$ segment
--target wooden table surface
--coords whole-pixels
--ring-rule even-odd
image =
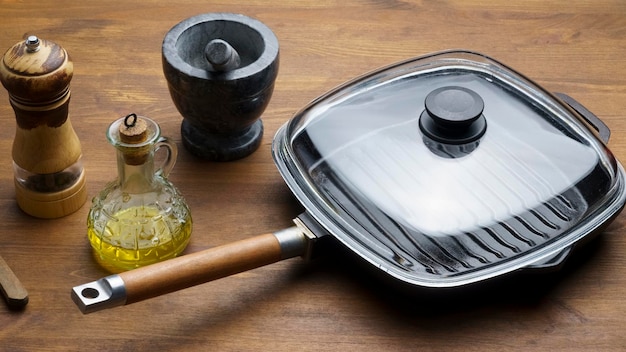
[[[115,177],[115,151],[106,141],[104,130],[112,120],[131,112],[153,117],[180,148],[179,159],[169,178],[186,198],[194,216],[194,230],[187,254],[286,227],[302,209],[283,182],[272,161],[270,147],[275,131],[311,100],[344,81],[371,70],[404,59],[450,48],[465,48],[488,54],[530,77],[550,90],[569,93],[606,122],[613,132],[609,146],[620,160],[626,160],[626,5],[622,0],[514,1],[465,0],[461,1],[266,1],[212,0],[148,1],[66,1],[0,0],[0,47],[3,52],[30,33],[57,42],[69,52],[75,64],[70,111],[72,122],[81,141],[90,199]],[[11,151],[16,122],[4,88],[0,92],[0,187],[0,253],[29,291],[30,301],[24,311],[11,311],[0,303],[0,351],[492,351],[515,350],[558,351],[617,351],[626,349],[626,212],[558,272],[522,275],[468,290],[404,294],[372,276],[339,248],[328,248],[326,255],[310,263],[296,258],[131,305],[83,316],[70,298],[71,287],[109,275],[94,261],[86,236],[86,219],[90,201],[74,214],[55,220],[39,220],[24,214],[15,203]],[[206,162],[193,157],[182,147],[179,129],[182,119],[170,99],[161,64],[161,43],[166,32],[180,20],[206,12],[238,12],[262,21],[274,31],[280,42],[281,67],[272,99],[263,117],[265,132],[260,150],[242,160],[225,163]]]

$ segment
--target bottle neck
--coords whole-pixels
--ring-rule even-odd
[[[117,154],[118,180],[120,184],[120,187],[123,192],[133,194],[144,193],[152,191],[156,188],[154,169],[154,161],[153,152],[150,152],[146,157],[144,162],[136,165],[127,163],[125,157],[124,153],[118,150]]]

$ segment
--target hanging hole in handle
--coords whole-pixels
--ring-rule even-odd
[[[177,156],[177,147],[175,143],[166,137],[160,137],[155,144],[154,152],[157,165],[161,165],[156,169],[155,174],[167,178],[169,174],[174,166],[176,162]],[[165,152],[161,153],[157,153],[161,148],[165,148]]]

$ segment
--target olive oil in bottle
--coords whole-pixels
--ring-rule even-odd
[[[190,239],[192,225],[190,215],[187,213],[187,218],[182,220],[170,215],[165,215],[155,208],[141,206],[121,210],[104,224],[104,231],[97,230],[92,220],[88,222],[88,237],[93,248],[98,252],[99,260],[121,269],[131,269],[141,266],[152,264],[162,260],[172,258],[184,250]]]

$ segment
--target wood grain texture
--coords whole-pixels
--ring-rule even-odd
[[[281,259],[281,248],[279,242],[273,234],[265,234],[241,240],[182,256],[177,258],[141,268],[120,273],[119,275],[123,280],[126,293],[126,304],[136,303],[143,300],[222,278],[277,262]]]
[[[115,150],[106,142],[105,129],[111,121],[132,112],[154,118],[179,147],[178,162],[169,176],[187,200],[193,214],[194,230],[187,254],[287,227],[301,209],[273,165],[270,148],[275,131],[311,100],[344,81],[399,60],[451,48],[464,48],[483,52],[525,74],[550,90],[568,93],[605,121],[612,131],[609,147],[620,160],[626,160],[626,2],[615,0],[495,1],[310,0],[271,2],[258,0],[104,1],[68,1],[0,0],[0,48],[9,48],[29,33],[62,44],[75,64],[69,115],[81,142],[90,198],[115,177]],[[0,351],[343,351],[348,350],[371,351],[622,351],[626,346],[626,215],[622,215],[559,272],[520,276],[461,291],[430,291],[407,294],[368,272],[340,248],[331,248],[312,263],[292,259],[135,304],[84,316],[71,302],[70,288],[108,275],[94,260],[85,234],[89,201],[76,213],[57,220],[38,220],[22,213],[15,203],[11,152],[16,122],[5,90],[0,90],[0,178],[0,251],[28,291],[30,300],[24,312],[13,312],[0,305]],[[202,12],[237,12],[259,19],[274,31],[279,40],[281,60],[274,94],[263,116],[265,135],[260,149],[243,160],[227,163],[205,163],[186,152],[180,141],[180,116],[170,100],[161,65],[161,41],[168,30],[181,20]]]
[[[16,309],[23,308],[28,302],[28,293],[19,280],[15,275],[4,259],[0,256],[0,290],[9,308]]]

